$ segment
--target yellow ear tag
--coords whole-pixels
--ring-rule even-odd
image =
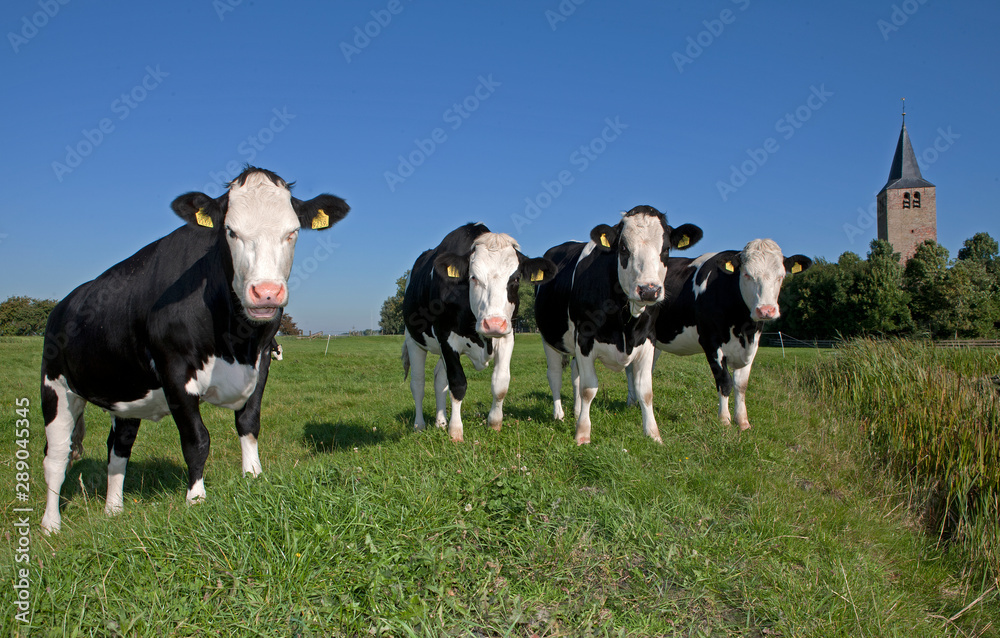
[[[690,238],[686,235],[684,235],[678,243],[677,246],[678,249],[687,247],[690,243]]]
[[[313,218],[311,226],[312,229],[315,230],[326,228],[330,226],[329,217],[322,209],[319,209],[317,215]]]
[[[725,269],[729,272],[735,272],[734,266],[733,265],[731,261],[727,261],[725,264]]]
[[[459,278],[460,276],[459,270],[453,265],[449,265],[447,268],[447,275],[451,278]]]
[[[802,271],[803,269],[801,265],[797,262],[796,262],[791,269],[790,273],[794,274]]]
[[[602,234],[600,238],[600,241],[603,246],[606,247],[610,248],[611,246],[607,239],[606,234]]]
[[[197,224],[202,227],[213,228],[214,226],[212,219],[210,215],[203,213],[204,208],[199,208],[195,216]]]
[[[530,278],[530,282],[536,282],[540,281],[544,279],[544,275],[543,270],[539,269],[538,271],[532,274]]]

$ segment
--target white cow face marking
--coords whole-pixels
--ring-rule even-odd
[[[543,258],[529,259],[520,253],[518,243],[508,235],[488,232],[478,236],[473,242],[472,249],[465,257],[445,252],[435,260],[436,274],[446,280],[457,281],[467,281],[469,289],[469,303],[476,320],[476,331],[485,338],[504,337],[513,331],[513,316],[517,307],[518,289],[522,275],[528,277],[531,283],[540,284],[549,281],[556,273],[555,263]]]
[[[275,184],[264,173],[250,173],[243,184],[233,183],[229,191],[229,205],[225,220],[225,236],[230,249],[234,271],[233,287],[251,321],[268,321],[274,318],[280,308],[288,303],[287,281],[291,270],[300,221],[292,205],[290,190],[283,184]]]
[[[666,262],[671,248],[684,249],[697,243],[702,235],[701,229],[688,223],[674,230],[666,224],[666,216],[650,206],[638,206],[623,215],[622,221],[614,228],[604,225],[597,226],[590,233],[596,250],[617,251],[617,272],[619,285],[628,298],[631,315],[638,317],[646,307],[664,301],[663,283],[667,272]]]
[[[472,251],[469,256],[469,287],[470,305],[477,321],[477,330],[483,337],[500,337],[509,334],[513,330],[512,319],[515,308],[514,302],[509,293],[510,288],[514,285],[515,300],[520,273],[519,247],[516,241],[504,234],[487,233],[474,240]]]
[[[780,247],[771,239],[757,239],[748,243],[739,256],[740,266],[740,291],[754,321],[768,321],[781,317],[778,302],[781,286],[786,274],[784,260]]]

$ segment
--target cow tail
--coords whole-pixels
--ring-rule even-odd
[[[404,382],[407,378],[410,367],[410,362],[407,345],[404,340],[401,356],[404,374]]]

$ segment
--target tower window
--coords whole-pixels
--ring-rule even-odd
[[[903,196],[902,205],[902,209],[907,209],[911,208],[911,197],[909,192],[904,192]]]
[[[913,208],[921,208],[921,196],[920,192],[914,192],[913,197],[912,204]]]

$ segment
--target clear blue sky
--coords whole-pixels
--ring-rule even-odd
[[[671,223],[697,223],[706,233],[694,253],[741,247],[751,238],[772,237],[788,253],[835,259],[846,250],[865,255],[876,227],[857,223],[886,180],[900,127],[900,97],[907,97],[907,126],[925,178],[937,186],[939,240],[953,255],[978,230],[1000,239],[998,137],[1000,5],[991,1],[945,2],[934,0],[767,3],[757,0],[686,3],[560,0],[448,3],[420,0],[281,3],[263,0],[209,0],[156,3],[9,0],[0,8],[4,143],[0,161],[3,196],[0,213],[0,300],[12,295],[57,298],[180,225],[168,205],[180,193],[198,189],[213,194],[247,160],[297,182],[295,194],[304,200],[325,191],[341,195],[353,209],[331,232],[301,234],[295,265],[311,270],[292,294],[288,311],[305,330],[335,332],[377,325],[379,307],[417,255],[462,222],[483,221],[494,231],[512,233],[530,257],[568,239],[584,239],[597,223],[613,223],[620,211],[646,203],[666,212]]]

